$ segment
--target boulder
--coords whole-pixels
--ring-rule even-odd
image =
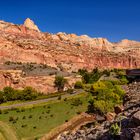
[[[132,117],[132,121],[136,126],[140,126],[140,111],[136,112]]]
[[[121,113],[124,109],[124,107],[120,105],[118,105],[114,107],[114,110],[116,114],[117,114]]]

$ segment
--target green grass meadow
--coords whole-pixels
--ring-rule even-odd
[[[8,111],[9,112],[3,111],[0,115],[0,121],[6,122],[9,126],[13,128],[13,130],[16,130],[16,133],[20,139],[28,139],[32,140],[36,138],[37,137],[41,137],[42,135],[47,133],[54,128],[64,123],[70,119],[78,114],[78,113],[86,111],[87,107],[88,95],[87,97],[86,93],[82,93],[84,94],[76,95],[75,97],[71,97],[67,98],[68,99],[64,101],[64,99],[59,100],[55,101],[52,101],[48,103],[44,103],[37,106],[37,105],[31,108],[29,107],[25,109],[12,110]],[[82,101],[82,105],[77,106],[71,105],[73,99],[75,99],[78,98]],[[11,117],[14,118],[15,121],[9,121],[10,116]],[[2,137],[1,134],[0,137]]]

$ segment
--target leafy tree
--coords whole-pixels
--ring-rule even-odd
[[[4,96],[2,91],[0,91],[0,104],[4,102]]]
[[[67,81],[63,76],[57,76],[55,77],[55,81],[54,82],[56,88],[57,86],[58,91],[63,91],[65,85]]]
[[[5,97],[6,95],[6,100],[9,101],[11,101],[13,98],[14,93],[14,89],[11,87],[5,87],[3,90]]]
[[[93,72],[89,72],[86,70],[79,70],[79,72],[82,77],[83,83],[87,84],[90,83],[94,83],[99,80],[99,79],[102,75],[102,72],[99,71],[98,68],[96,68],[91,71]]]
[[[94,98],[91,98],[93,99],[89,101],[88,110],[88,112],[93,113],[97,113],[104,114],[108,112],[110,112],[114,110],[115,105],[122,103],[123,99],[123,98],[125,94],[124,90],[122,89],[120,85],[115,85],[111,82],[113,81],[99,81],[95,83],[91,86],[90,92],[92,93],[92,94]]]
[[[31,100],[36,98],[37,96],[37,91],[31,87],[26,87],[23,91],[23,93],[22,93],[24,97],[24,100]]]

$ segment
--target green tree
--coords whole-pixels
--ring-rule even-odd
[[[6,87],[3,89],[4,95],[5,96],[7,101],[9,101],[13,100],[14,90],[12,87]]]
[[[0,104],[4,102],[4,96],[2,91],[0,91]]]
[[[62,76],[56,76],[55,78],[54,85],[55,83],[55,87],[57,87],[58,91],[63,91],[64,87],[67,82],[67,80]]]

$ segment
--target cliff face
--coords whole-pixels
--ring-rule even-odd
[[[106,68],[136,68],[140,66],[140,42],[126,40],[116,43],[110,43],[107,39],[101,38],[91,38],[86,35],[78,36],[74,34],[69,34],[61,33],[54,34],[44,33],[40,32],[38,28],[34,23],[34,22],[29,19],[27,19],[23,25],[17,25],[10,23],[5,22],[0,20],[0,63],[4,63],[6,61],[30,62],[41,63],[50,65],[50,66],[58,68],[60,65],[66,70],[71,71],[75,71],[80,68],[84,68],[91,69],[95,67]]]
[[[101,38],[91,38],[86,35],[78,36],[74,34],[69,34],[61,33],[54,34],[44,33],[40,32],[38,28],[34,23],[34,22],[29,19],[27,19],[23,25],[16,25],[2,21],[0,21],[0,63],[7,61],[29,62],[33,62],[47,64],[53,67],[57,67],[61,65],[65,69],[70,71],[74,71],[80,68],[84,68],[91,69],[95,67],[106,68],[136,68],[140,66],[140,42],[125,40],[120,41],[122,42],[114,43],[110,43],[107,39]]]

